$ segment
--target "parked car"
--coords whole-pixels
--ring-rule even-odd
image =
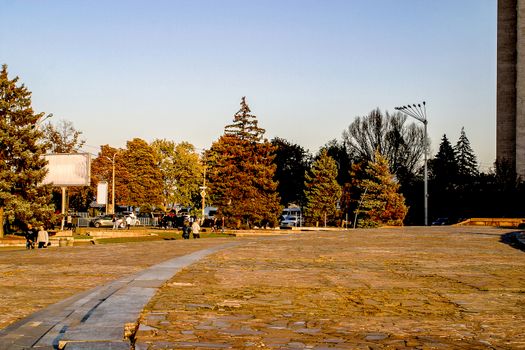
[[[300,219],[298,216],[286,215],[281,216],[280,227],[295,227],[302,226],[300,220]]]
[[[90,221],[89,226],[98,228],[99,227],[112,227],[113,225],[113,215],[102,215],[97,217],[96,217]],[[120,228],[124,228],[126,224],[124,218],[121,216],[117,216],[117,220],[118,218],[122,219],[122,221],[119,227]]]
[[[441,218],[438,218],[434,221],[432,222],[432,226],[446,225],[450,225],[451,224],[451,220],[450,222],[449,218],[443,217],[439,217]]]

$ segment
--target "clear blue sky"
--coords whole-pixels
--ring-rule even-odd
[[[393,112],[395,106],[427,100],[432,153],[436,152],[443,133],[455,144],[463,125],[484,170],[495,160],[496,92],[496,0],[274,0],[246,1],[222,0],[110,1],[0,0],[0,63],[8,63],[10,76],[18,75],[33,93],[33,104],[37,112],[53,113],[55,122],[61,119],[72,121],[75,127],[83,132],[92,154],[101,143],[122,148],[127,140],[137,137],[150,141],[159,138],[190,142],[199,148],[208,148],[221,134],[239,107],[240,97],[245,96],[269,139],[278,136],[299,144],[313,152],[332,138],[340,139],[343,130],[358,116],[366,115],[375,107]]]

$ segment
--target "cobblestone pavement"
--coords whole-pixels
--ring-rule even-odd
[[[5,250],[0,251],[0,329],[41,309],[80,292],[133,273],[169,259],[213,246],[225,243],[226,239],[216,238],[212,239],[164,241],[134,243],[52,248],[28,251],[24,250],[11,251]]]
[[[361,230],[343,232],[303,233],[286,236],[257,239],[232,249],[215,254],[181,271],[162,288],[143,311],[135,341],[135,349],[140,350],[192,348],[199,349],[233,348],[242,349],[525,349],[525,253],[501,242],[500,235],[510,231],[488,228],[432,228],[417,228]]]

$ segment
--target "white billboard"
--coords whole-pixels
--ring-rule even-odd
[[[107,205],[108,191],[108,182],[104,181],[97,183],[97,195],[96,200],[97,204],[102,204]]]
[[[78,154],[48,154],[43,157],[49,162],[46,166],[48,172],[42,183],[45,184],[51,184],[57,187],[78,186],[90,186],[90,155],[87,153],[80,153]]]

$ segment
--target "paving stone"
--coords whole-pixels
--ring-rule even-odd
[[[70,342],[65,345],[64,350],[130,350],[130,343],[122,341],[123,342],[107,342],[104,341],[100,342]]]
[[[365,336],[365,340],[370,341],[379,340],[383,340],[387,338],[388,338],[388,336],[387,334],[379,333],[370,333]]]

